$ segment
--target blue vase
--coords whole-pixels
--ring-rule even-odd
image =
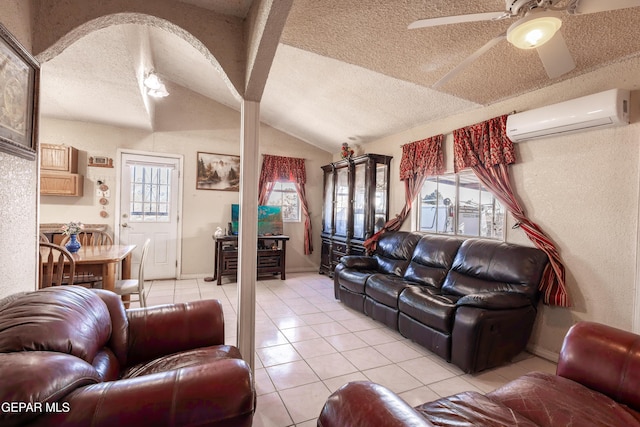
[[[72,253],[76,253],[81,247],[80,243],[77,239],[77,235],[75,234],[70,234],[70,239],[65,246],[68,251]]]

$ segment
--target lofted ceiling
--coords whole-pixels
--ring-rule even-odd
[[[519,50],[503,39],[441,87],[433,88],[434,83],[488,42],[506,31],[515,19],[464,23],[409,30],[407,25],[419,19],[505,10],[505,0],[450,1],[444,0],[294,0],[274,59],[261,102],[261,118],[264,123],[332,153],[336,153],[343,142],[364,143],[422,124],[513,97],[640,54],[640,38],[637,33],[640,22],[640,7],[583,15],[562,14],[562,33],[576,65],[575,69],[555,79],[548,77],[535,50]],[[159,127],[154,120],[154,102],[171,103],[171,96],[156,101],[144,95],[136,71],[142,63],[151,63],[171,92],[172,88],[181,87],[239,111],[241,101],[232,95],[219,72],[197,50],[182,39],[159,28],[127,24],[104,28],[83,37],[54,58],[42,64],[41,91],[41,115],[51,117],[109,124],[153,131]],[[246,17],[253,0],[178,0],[186,3],[236,17]],[[569,0],[554,1],[556,7],[566,6]]]

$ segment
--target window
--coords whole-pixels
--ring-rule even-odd
[[[272,206],[282,206],[283,222],[300,222],[301,218],[300,205],[297,191],[294,183],[288,182],[276,182],[267,202],[267,205]]]
[[[169,222],[170,205],[171,177],[172,168],[160,166],[144,165],[131,165],[131,184],[130,207],[129,211],[130,221],[147,222]]]
[[[418,218],[419,230],[433,233],[482,237],[497,239],[504,239],[504,209],[497,199],[481,184],[473,172],[466,171],[458,174],[449,174],[428,178],[423,185],[420,197],[420,208],[418,212]]]

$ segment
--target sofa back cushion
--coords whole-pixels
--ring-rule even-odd
[[[463,240],[455,237],[432,235],[424,235],[417,244],[414,250],[413,255],[404,274],[404,279],[423,285],[427,285],[440,288],[448,272],[451,268],[457,252]]]
[[[483,239],[468,239],[463,242],[442,287],[442,292],[461,296],[485,292],[498,292],[503,291],[524,293],[536,304],[538,296],[538,286],[548,261],[546,254],[539,249]]]
[[[419,233],[401,232],[389,232],[382,235],[378,242],[374,256],[378,265],[378,271],[382,273],[391,274],[402,277],[416,246],[421,237]]]
[[[105,346],[111,334],[111,319],[105,303],[91,290],[78,286],[59,286],[26,293],[5,304],[0,314],[0,352],[47,351],[70,354],[91,363],[99,350]]]
[[[610,326],[593,322],[581,321],[570,328],[564,340],[557,366],[557,375],[564,377],[581,384],[592,390],[605,394],[620,403],[628,406],[636,411],[640,411],[640,394],[638,393],[640,381],[640,335]]]

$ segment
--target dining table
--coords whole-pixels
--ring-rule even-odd
[[[72,254],[75,262],[75,269],[76,273],[89,273],[102,277],[102,288],[112,291],[114,291],[117,273],[117,267],[120,263],[121,268],[120,273],[122,279],[131,279],[131,268],[132,254],[137,245],[121,245],[112,244],[94,246],[88,245],[82,246],[78,251]]]

